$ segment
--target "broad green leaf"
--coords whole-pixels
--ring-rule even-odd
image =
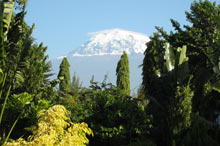
[[[175,56],[173,50],[173,48],[169,46],[171,45],[169,43],[165,43],[165,47],[164,45],[165,50],[165,54],[164,58],[166,61],[166,67],[168,71],[172,71],[174,69],[175,65]]]
[[[8,2],[4,2],[3,5],[4,6],[3,9],[3,20],[4,34],[6,35],[8,31],[11,21],[11,19],[15,3],[14,1],[10,0]]]
[[[2,70],[0,68],[0,84],[1,84],[4,78],[4,74]]]
[[[188,57],[186,57],[186,55],[187,47],[185,46],[181,47],[183,48],[179,48],[181,52],[180,53],[179,64],[177,65],[180,65],[184,62],[188,61]]]

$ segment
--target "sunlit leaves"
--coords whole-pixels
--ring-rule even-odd
[[[11,21],[13,11],[15,3],[14,0],[10,0],[3,2],[3,25],[4,35],[6,35],[8,31]]]
[[[43,145],[48,146],[52,146],[57,145],[64,146],[68,145],[69,146],[85,146],[89,142],[86,136],[87,135],[93,135],[93,133],[86,123],[72,123],[69,117],[67,117],[68,112],[64,107],[64,106],[59,105],[55,105],[47,110],[43,110],[38,113],[38,116],[39,120],[36,128],[33,129],[33,135],[28,137],[28,141],[22,140],[24,139],[19,139],[10,143],[6,144],[9,146],[23,145],[26,146],[41,146]]]
[[[0,84],[2,83],[4,76],[4,74],[1,68],[0,71]]]

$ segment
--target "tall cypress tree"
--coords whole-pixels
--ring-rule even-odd
[[[123,54],[120,59],[117,65],[116,71],[117,79],[117,87],[121,89],[126,95],[130,95],[130,79],[129,62],[128,57],[125,51],[124,50]]]
[[[63,92],[67,92],[71,91],[71,82],[70,73],[69,69],[70,65],[66,57],[65,58],[64,57],[60,66],[60,70],[58,76],[58,77],[61,81],[59,85],[59,91]]]
[[[77,95],[78,97],[78,94],[82,85],[82,82],[80,85],[80,80],[79,76],[76,75],[76,73],[75,71],[73,78],[72,76],[72,81],[71,86],[72,84],[72,95],[76,97]]]

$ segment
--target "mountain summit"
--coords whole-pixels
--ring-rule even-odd
[[[125,50],[127,53],[129,58],[130,76],[131,90],[135,91],[141,83],[141,68],[139,67],[143,62],[144,54],[143,54],[146,49],[146,43],[151,39],[146,35],[130,31],[119,29],[112,29],[108,30],[105,30],[92,33],[89,33],[89,39],[80,47],[74,50],[67,55],[68,60],[70,64],[71,77],[75,71],[79,75],[82,82],[84,86],[89,87],[91,78],[94,74],[95,81],[102,82],[105,75],[109,76],[107,82],[112,82],[110,83],[116,84],[116,70],[117,64],[120,59],[121,55]],[[57,74],[59,71],[59,66],[62,60],[63,56],[62,56],[52,62],[53,69]],[[82,56],[84,57],[77,57]]]
[[[68,57],[77,56],[93,56],[114,55],[119,55],[123,53],[123,51],[126,51],[128,55],[129,54],[143,54],[146,48],[146,43],[150,40],[148,36],[143,34],[125,30],[119,29],[109,29],[111,30],[106,30],[90,33],[89,34],[89,39],[80,47],[69,53]]]

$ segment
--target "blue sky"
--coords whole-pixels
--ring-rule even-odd
[[[172,29],[170,21],[170,17],[180,22],[180,24],[186,24],[185,11],[190,11],[190,6],[193,0],[61,0],[29,0],[28,3],[26,20],[29,25],[35,23],[36,27],[34,31],[33,35],[37,40],[37,42],[43,42],[48,48],[47,52],[51,60],[52,59],[65,55],[82,44],[86,40],[88,32],[94,32],[106,29],[119,28],[145,34],[151,36],[154,31],[155,33],[155,26],[161,26],[168,32]]]

